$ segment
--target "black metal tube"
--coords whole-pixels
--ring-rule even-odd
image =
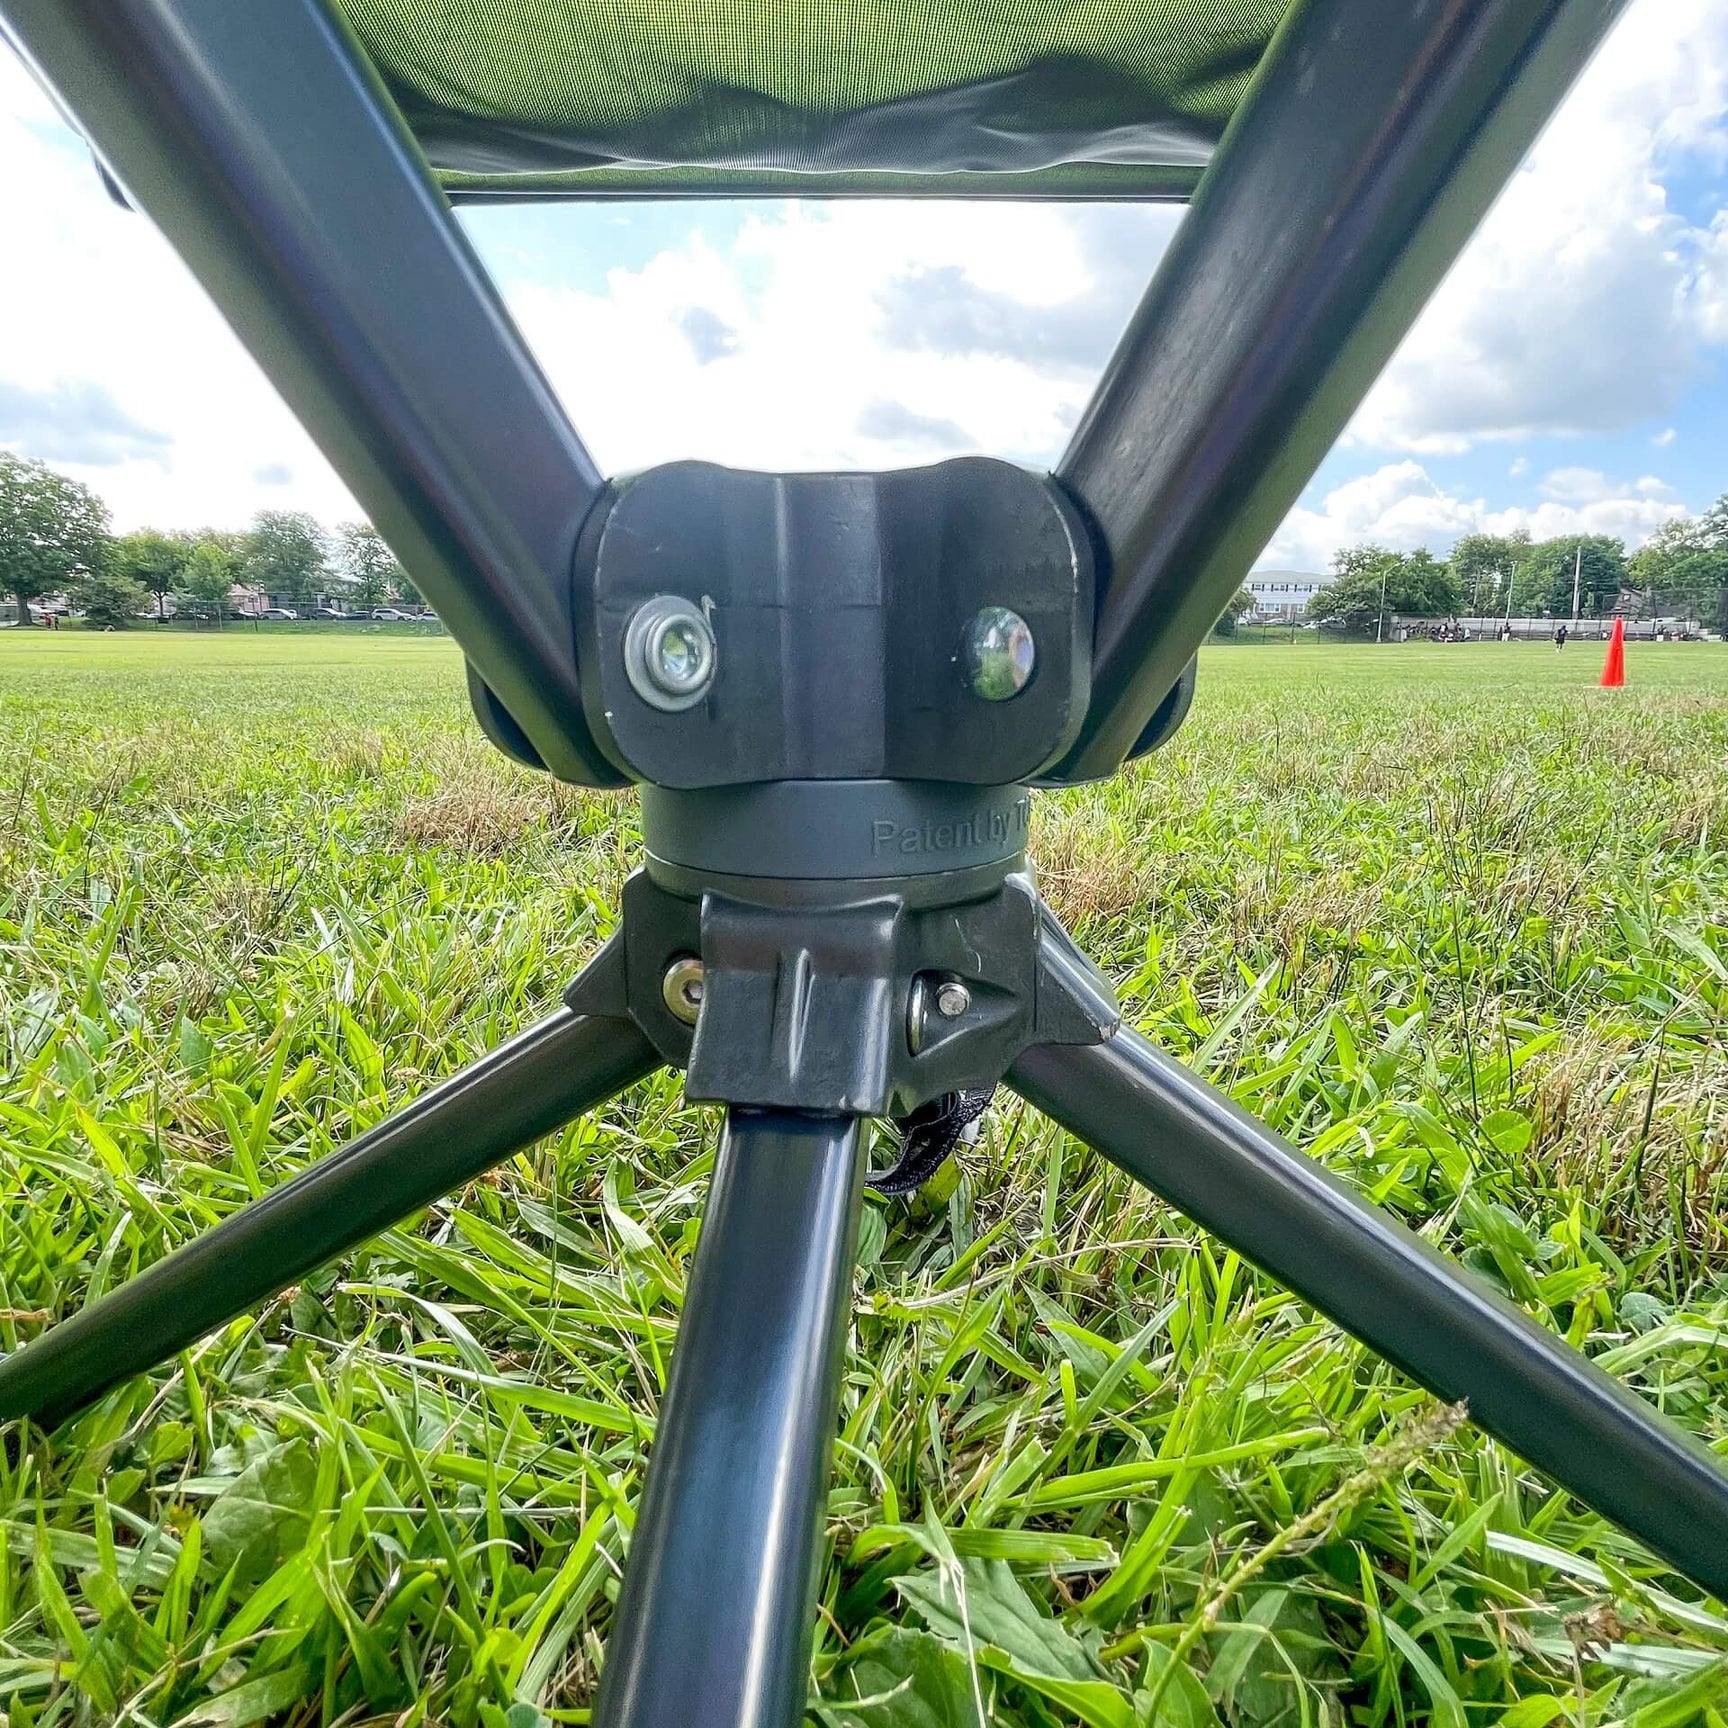
[[[1416,1380],[1447,1400],[1467,1400],[1473,1420],[1716,1596],[1728,1596],[1728,1475],[1719,1459],[1615,1380],[1132,1031],[1122,1030],[1104,1046],[1028,1049],[1009,1073],[1014,1090]]]
[[[620,1020],[580,1017],[563,1008],[448,1079],[407,1107],[0,1363],[0,1419],[30,1414],[49,1427],[129,1375],[147,1370],[334,1257],[484,1172],[499,1161],[652,1072],[661,1060],[633,1024]]]
[[[323,0],[0,0],[0,12],[30,60],[71,110],[130,197],[159,225],[318,443],[547,766],[566,778],[610,785],[621,778],[593,746],[581,718],[568,587],[576,535],[603,482],[478,261],[370,64]]]
[[[847,1324],[863,1169],[857,1119],[735,1108],[728,1117],[682,1316],[670,1384],[661,1412],[594,1715],[597,1728],[794,1728],[804,1720],[818,1547]]]
[[[1056,471],[1089,511],[1104,548],[1090,711],[1079,741],[1053,778],[1099,777],[1123,761],[1453,260],[1625,3],[1621,0],[1302,0],[1284,22]]]

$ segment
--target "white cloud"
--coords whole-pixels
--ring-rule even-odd
[[[106,388],[91,380],[60,380],[44,388],[31,388],[0,380],[0,443],[27,447],[42,460],[91,467],[108,467],[133,458],[165,466],[173,440],[168,434],[144,425],[125,411]]]
[[[1579,467],[1563,467],[1549,472],[1538,485],[1543,496],[1561,503],[1583,504],[1600,499],[1612,488],[1608,477],[1600,471]]]
[[[1113,212],[1108,247],[1081,213],[1052,206],[841,203],[793,207],[775,219],[751,218],[724,253],[699,238],[659,254],[640,270],[611,272],[603,294],[524,281],[508,292],[519,322],[604,467],[626,468],[692,455],[757,467],[881,466],[979,449],[1028,460],[1053,460],[1080,410],[1114,337],[1175,223],[1167,211]]]
[[[1525,528],[1536,541],[1574,533],[1609,534],[1636,548],[1667,520],[1686,513],[1667,484],[1648,476],[1626,484],[1595,470],[1568,468],[1551,471],[1539,485],[1544,500],[1533,508],[1490,509],[1485,500],[1442,491],[1419,462],[1404,459],[1332,488],[1317,508],[1302,506],[1291,512],[1261,559],[1263,567],[1321,571],[1346,544],[1375,543],[1403,551],[1426,547],[1443,556],[1460,536],[1477,532],[1508,534]]]
[[[1728,212],[1700,228],[1671,208],[1663,181],[1674,165],[1688,162],[1720,170],[1728,155],[1728,10],[1717,0],[1637,0],[1506,191],[1357,416],[1349,436],[1363,445],[1454,454],[1483,439],[1609,431],[1669,413],[1699,373],[1703,349],[1728,342]]]
[[[349,496],[151,224],[117,207],[102,189],[89,158],[10,54],[0,49],[0,220],[12,246],[0,283],[0,444],[49,460],[89,484],[111,505],[117,526],[242,524],[256,509],[288,502],[310,508],[328,520],[358,514]],[[294,475],[292,489],[273,482],[284,466]]]
[[[1695,309],[1704,338],[1713,343],[1728,346],[1728,207],[1715,214],[1707,237],[1700,245],[1701,257],[1695,294]]]

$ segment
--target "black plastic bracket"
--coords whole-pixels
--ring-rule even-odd
[[[644,870],[625,883],[622,926],[565,995],[574,1011],[631,1018],[669,1064],[686,1069],[686,1097],[694,1101],[902,1117],[943,1094],[995,1085],[1022,1050],[1033,1043],[1090,1044],[1109,1038],[1120,1016],[1110,987],[1042,905],[1030,875],[1016,869],[980,889],[972,872],[961,878],[971,899],[933,905],[927,876],[905,892],[891,880],[801,885],[781,896],[767,883],[749,883],[750,899],[709,887],[697,898],[667,890]],[[667,986],[676,966],[699,961],[696,989],[682,998]]]
[[[617,483],[584,528],[575,569],[578,659],[588,724],[609,756],[634,778],[666,788],[687,789],[787,780],[894,780],[1002,786],[1026,780],[1065,751],[1087,710],[1096,579],[1087,531],[1071,501],[1046,478],[992,458],[964,458],[921,469],[881,473],[765,474],[682,461]],[[671,710],[645,697],[628,672],[630,624],[643,604],[669,596],[705,615],[715,640],[714,677],[701,699]],[[1012,610],[1029,630],[1036,654],[1029,682],[1006,700],[981,697],[963,673],[963,640],[969,622],[986,607]]]

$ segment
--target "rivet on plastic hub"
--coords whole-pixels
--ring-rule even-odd
[[[950,1020],[959,1018],[970,1008],[972,999],[969,988],[958,979],[936,979],[926,973],[913,978],[908,1004],[907,1036],[909,1049],[913,1055],[919,1054],[925,1045],[927,1024],[932,1016]]]
[[[663,711],[674,712],[690,708],[703,700],[713,682],[717,663],[716,641],[712,627],[700,607],[678,595],[659,595],[643,602],[632,616],[624,640],[625,669],[632,688],[645,702]]]
[[[672,961],[663,977],[662,994],[666,1006],[675,1018],[686,1024],[695,1024],[700,1014],[704,990],[704,969],[701,961],[694,956],[686,955]]]
[[[1024,690],[1032,678],[1036,659],[1036,648],[1031,629],[1019,614],[1001,605],[981,608],[968,623],[962,637],[962,666],[969,688],[983,700],[998,702],[1010,700]]]

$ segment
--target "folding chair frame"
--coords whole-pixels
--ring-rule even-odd
[[[627,888],[623,928],[551,1018],[0,1365],[0,1414],[57,1420],[667,1061],[686,1068],[688,1095],[727,1105],[727,1120],[594,1718],[604,1725],[791,1724],[804,1710],[813,1593],[863,1170],[861,1123],[978,1083],[1008,1085],[1290,1288],[1714,1593],[1728,1597],[1728,1479],[1713,1453],[1117,1021],[1109,991],[1039,905],[1023,866],[1025,794],[958,767],[953,785],[845,773],[834,757],[761,785],[724,776],[644,788],[647,867]],[[373,71],[324,0],[0,0],[14,38],[85,127],[106,168],[169,235],[462,644],[479,719],[505,749],[577,783],[652,781],[594,696],[592,669],[609,648],[602,581],[624,580],[602,526],[631,496],[607,487],[515,329]],[[1054,753],[1012,777],[1057,783],[1105,776],[1180,722],[1184,668],[1413,319],[1616,16],[1623,0],[1302,0],[1283,26],[1050,483],[1014,499],[1053,551],[1040,588],[1080,644]],[[882,476],[759,483],[769,501],[849,499],[890,564],[911,518],[959,508],[1001,480],[977,468],[934,495]],[[701,542],[704,501],[744,498],[729,482],[684,472],[663,483]],[[891,583],[870,600],[886,619],[913,602]]]

